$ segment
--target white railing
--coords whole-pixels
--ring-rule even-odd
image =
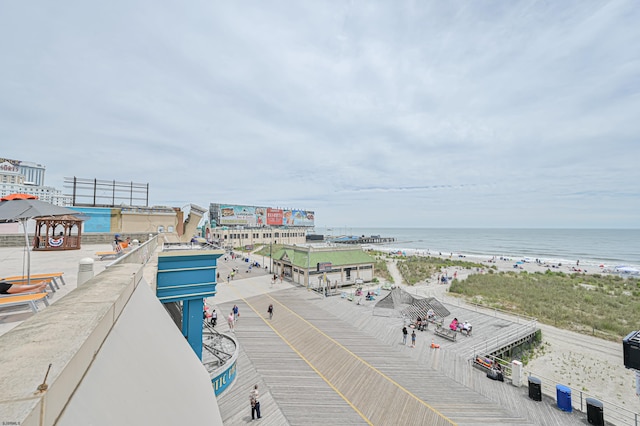
[[[156,252],[158,245],[158,234],[139,246],[130,246],[132,249],[112,262],[106,265],[106,269],[114,265],[121,264],[138,264],[145,265]]]

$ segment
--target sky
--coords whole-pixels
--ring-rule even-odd
[[[180,207],[193,203],[208,209],[210,202],[314,210],[316,226],[392,227],[640,228],[640,9],[635,1],[313,1],[107,1],[0,1],[0,157],[45,164],[47,185],[62,189],[65,176],[149,184],[150,204]]]

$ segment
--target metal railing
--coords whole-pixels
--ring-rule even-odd
[[[158,244],[158,236],[157,234],[144,243],[138,246],[130,246],[131,250],[127,252],[110,263],[106,265],[105,269],[118,264],[138,264],[145,265],[150,260],[157,250]]]
[[[483,342],[472,347],[463,353],[468,357],[474,358],[479,355],[485,355],[494,353],[494,352],[516,343],[520,340],[528,337],[535,333],[537,329],[537,321],[535,319],[529,323],[520,325],[520,326],[508,332],[499,335],[494,338],[488,338]]]

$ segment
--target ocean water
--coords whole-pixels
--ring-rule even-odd
[[[329,236],[347,235],[364,236],[378,235],[382,237],[393,237],[397,240],[393,243],[382,244],[380,248],[388,248],[426,251],[445,254],[453,253],[454,257],[461,254],[466,256],[484,258],[499,257],[541,259],[547,261],[575,264],[578,259],[582,268],[595,267],[603,264],[607,267],[614,267],[623,265],[640,268],[640,229],[458,229],[433,228],[316,228],[316,232]]]

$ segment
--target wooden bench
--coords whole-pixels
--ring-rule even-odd
[[[457,335],[458,334],[456,331],[440,326],[438,326],[434,331],[435,334],[451,341],[456,341]]]
[[[443,327],[444,322],[444,318],[426,318],[426,321],[435,325],[437,326],[435,327]]]
[[[44,302],[45,306],[49,306],[46,292],[40,292],[38,293],[29,293],[4,295],[0,296],[0,307],[7,307],[11,306],[28,305],[35,314],[39,311],[35,302],[40,300]]]
[[[64,272],[55,272],[53,273],[48,273],[30,274],[31,281],[32,280],[40,281],[46,279],[52,279],[57,289],[59,289],[61,284],[66,286],[66,283],[63,276]],[[27,280],[28,276],[10,276],[12,277],[0,278],[0,279],[5,281],[10,282],[18,280]]]

